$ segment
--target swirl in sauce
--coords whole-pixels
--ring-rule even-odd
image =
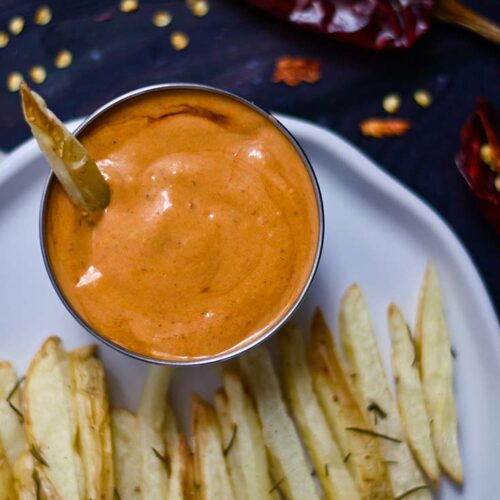
[[[251,108],[230,97],[199,90],[167,90],[136,97],[108,110],[87,127],[79,137],[96,161],[111,187],[111,203],[97,221],[84,217],[72,204],[57,181],[52,183],[47,206],[46,237],[49,260],[60,289],[79,316],[104,337],[132,352],[163,360],[195,359],[220,354],[265,333],[283,317],[300,294],[308,278],[315,257],[319,235],[318,208],[311,179],[302,159],[285,135],[267,119]]]

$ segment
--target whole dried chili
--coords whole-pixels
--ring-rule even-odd
[[[462,25],[497,43],[500,43],[500,28],[490,21],[463,6],[458,0],[248,0],[248,2],[285,20],[329,35],[340,40],[376,50],[391,48],[408,48],[430,28],[432,17],[448,22]]]
[[[497,116],[494,109],[485,98],[478,98],[475,111],[463,127],[461,131],[461,148],[455,159],[457,167],[474,195],[483,214],[496,231],[500,235],[500,192],[496,186],[495,182],[500,176],[500,130]],[[491,154],[487,159],[481,154],[481,150],[486,144]]]
[[[281,18],[318,31],[327,33],[339,39],[369,48],[382,49],[389,47],[409,47],[424,33],[429,29],[434,0],[414,0],[410,2],[402,0],[248,0],[253,4],[268,11]]]

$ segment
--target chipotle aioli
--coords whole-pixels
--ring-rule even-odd
[[[129,351],[161,360],[187,360],[220,354],[264,334],[283,318],[303,290],[314,262],[319,238],[319,210],[311,178],[300,155],[289,140],[270,120],[234,98],[202,90],[170,90],[154,92],[127,100],[103,113],[80,134],[79,138],[96,161],[111,189],[111,203],[95,221],[81,214],[55,179],[48,194],[45,233],[49,262],[60,289],[77,314],[98,333]]]

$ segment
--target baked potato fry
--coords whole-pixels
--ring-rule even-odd
[[[66,500],[85,498],[83,468],[76,446],[78,425],[76,411],[72,395],[72,379],[70,375],[69,359],[61,344],[61,340],[56,337],[50,337],[44,343],[31,362],[27,373],[22,395],[25,427],[29,448],[34,459],[34,466],[39,479],[42,491],[51,498],[58,498]]]
[[[108,397],[104,371],[101,361],[97,357],[97,348],[93,346],[87,346],[76,349],[70,353],[70,365],[73,378],[74,394],[78,423],[78,449],[82,460],[84,471],[86,497],[94,499],[107,500],[113,500],[114,489],[112,448]]]
[[[14,486],[18,500],[38,500],[37,496],[40,497],[40,492],[37,493],[37,486],[33,478],[34,470],[33,458],[31,454],[27,449],[20,454],[16,461],[13,468],[13,472]]]
[[[430,420],[433,443],[438,462],[447,475],[457,483],[463,483],[463,471],[458,442],[456,405],[453,390],[453,363],[449,333],[443,312],[441,293],[437,275],[433,267],[429,263],[422,284],[418,309],[416,330],[417,350],[425,402]]]
[[[141,450],[139,443],[138,423],[135,415],[128,411],[123,409],[113,409],[111,412],[111,428],[113,451],[113,460],[115,484],[115,489],[120,499],[134,500],[138,500],[142,498],[141,491]]]
[[[411,490],[425,485],[424,479],[406,442],[396,405],[388,386],[388,382],[377,345],[368,310],[361,289],[357,284],[348,289],[341,302],[339,326],[341,338],[345,353],[350,365],[355,386],[367,412],[371,413],[374,419],[373,430],[377,433],[385,460],[390,462],[389,471],[393,492],[396,497],[406,494]],[[427,489],[420,489],[411,494],[413,499],[430,499],[431,495]],[[368,434],[371,430],[350,427],[347,431]]]
[[[278,488],[284,491],[287,498],[293,500],[310,500],[319,499],[297,431],[284,403],[278,379],[274,370],[270,355],[265,347],[259,347],[252,350],[240,358],[241,367],[256,402],[258,415],[262,426],[264,439],[271,459],[271,466],[275,482],[270,491],[272,493]]]
[[[0,500],[16,500],[16,493],[14,487],[14,483],[11,468],[8,461],[5,451],[3,447],[0,442]]]
[[[249,396],[245,391],[240,374],[233,370],[225,370],[223,374],[224,393],[227,398],[227,410],[231,425],[229,437],[227,432],[223,439],[227,447],[235,431],[232,447],[226,454],[238,462],[244,480],[244,489],[235,489],[238,493],[238,497],[252,499],[271,499],[270,492],[272,486],[266,449],[263,436],[258,417]]]
[[[234,500],[236,497],[233,490],[224,457],[220,431],[214,409],[195,394],[192,401],[192,428],[194,447],[194,460],[196,481],[199,486],[198,494],[201,500]]]
[[[189,449],[185,436],[179,430],[175,415],[171,407],[167,404],[165,420],[165,433],[164,433],[168,459],[169,485],[169,490],[167,498],[170,500],[183,500],[187,486],[188,479],[187,478],[188,471]]]
[[[396,386],[397,402],[403,426],[405,430],[409,445],[420,465],[433,484],[439,484],[439,470],[432,442],[429,418],[426,410],[423,392],[418,370],[415,345],[412,334],[400,310],[395,304],[391,304],[388,309],[388,322],[392,344],[392,363]]]
[[[314,388],[334,436],[343,454],[343,459],[355,481],[362,498],[368,500],[385,500],[393,496],[388,472],[377,437],[348,431],[350,427],[371,429],[371,425],[360,405],[356,394],[343,362],[338,353],[333,336],[328,327],[321,311],[317,309],[313,317],[312,326],[311,344],[309,354],[309,359]]]
[[[199,499],[199,484],[197,483],[195,470],[194,459],[194,454],[188,447],[187,466],[186,482],[184,492],[184,496],[185,500],[195,499]]]
[[[16,461],[20,455],[27,447],[23,427],[23,417],[20,396],[22,379],[18,379],[11,362],[1,361],[0,364],[0,441],[3,445],[10,467],[13,468]]]
[[[118,497],[123,499],[138,500],[142,498],[141,491],[141,449],[139,445],[139,441],[138,424],[136,416],[127,410],[121,409],[112,409],[110,413],[111,421],[111,431],[113,451],[113,462],[115,489]]]
[[[61,184],[72,201],[83,210],[88,213],[105,209],[110,199],[110,190],[102,174],[88,152],[78,140],[71,134],[60,120],[48,109],[44,100],[24,83],[20,87],[24,116],[39,146]]]
[[[288,327],[281,331],[278,338],[284,374],[285,393],[305,445],[312,460],[316,473],[325,493],[327,499],[352,500],[361,498],[353,480],[343,460],[342,454],[334,439],[322,410],[313,389],[312,380],[306,360],[306,347],[303,334],[298,328]]]
[[[238,440],[238,427],[233,423],[229,414],[229,408],[227,395],[223,389],[219,389],[214,396],[214,404],[221,432],[222,446],[228,472],[230,477],[234,492],[238,491],[238,497],[242,499],[246,499],[248,495],[246,488],[244,472],[235,450],[235,446]]]
[[[143,499],[167,499],[168,491],[168,473],[166,465],[166,450],[164,440],[165,418],[167,407],[167,401],[166,397],[172,374],[172,368],[164,366],[153,365],[148,368],[148,373],[143,388],[137,414],[140,440],[141,456],[141,491]]]

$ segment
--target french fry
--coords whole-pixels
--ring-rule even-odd
[[[13,468],[13,472],[14,486],[18,500],[37,500],[40,496],[40,492],[37,493],[37,488],[33,477],[34,471],[33,457],[29,451],[25,450],[21,454],[16,461]]]
[[[72,381],[70,373],[68,356],[57,337],[50,337],[44,343],[31,362],[27,373],[22,395],[23,402],[25,430],[30,451],[34,459],[35,469],[42,491],[51,498],[69,500],[85,498],[83,467],[76,448],[78,423],[72,395]]]
[[[127,410],[119,409],[113,409],[111,412],[111,429],[113,449],[113,460],[116,495],[118,498],[130,500],[139,500],[142,498],[141,491],[141,450],[139,444],[138,424],[136,416]]]
[[[236,424],[232,422],[229,412],[227,395],[223,389],[219,389],[214,396],[214,404],[221,432],[223,451],[228,471],[234,491],[239,493],[239,496],[242,500],[247,498],[248,494],[246,487],[244,473],[235,450],[235,446],[238,440],[238,428]]]
[[[416,463],[406,442],[395,402],[389,389],[388,382],[377,345],[368,310],[359,285],[353,285],[346,293],[342,299],[340,312],[340,331],[343,347],[351,368],[355,386],[367,411],[371,411],[376,419],[374,430],[378,435],[380,444],[386,461],[390,461],[389,472],[394,494],[396,498],[406,494],[413,489],[425,486],[425,481]],[[427,489],[419,489],[412,494],[412,499],[430,499],[431,495]],[[354,432],[368,434],[371,430],[356,428],[348,428],[349,432]]]
[[[342,454],[334,439],[322,410],[313,389],[312,380],[306,360],[306,347],[302,333],[298,328],[288,327],[281,331],[278,339],[284,371],[284,378],[286,394],[299,429],[316,471],[317,476],[323,488],[327,499],[352,500],[361,498],[344,462]]]
[[[204,500],[235,500],[235,496],[224,459],[220,431],[214,409],[195,394],[192,401],[192,428],[194,447],[195,473],[199,489],[199,499]]]
[[[435,485],[439,484],[439,470],[432,443],[430,426],[428,414],[426,410],[423,392],[416,361],[416,351],[412,334],[400,310],[395,304],[391,304],[388,309],[388,321],[392,344],[392,359],[393,373],[395,378],[398,407],[402,422],[410,447],[422,468],[429,478]]]
[[[177,422],[171,406],[167,405],[165,420],[165,440],[167,452],[166,457],[168,457],[169,481],[169,490],[167,498],[170,500],[183,500],[187,487],[188,462],[189,458],[189,448],[185,436],[179,431]]]
[[[164,441],[164,431],[167,402],[166,397],[173,370],[169,367],[156,365],[149,367],[148,372],[143,388],[137,414],[139,430],[141,454],[141,490],[143,498],[166,499],[169,490],[168,485],[168,474],[166,464],[166,451]]]
[[[73,377],[74,393],[78,424],[78,447],[84,468],[86,497],[94,499],[112,500],[114,493],[112,450],[108,397],[103,365],[97,357],[97,348],[93,346],[85,346],[70,352],[70,365]]]
[[[194,453],[188,449],[186,476],[186,482],[184,492],[184,497],[186,500],[197,499],[199,498],[199,485],[196,481],[196,477],[194,461]]]
[[[244,489],[237,490],[242,499],[246,497],[250,499],[270,499],[272,486],[268,464],[267,454],[262,431],[259,420],[250,398],[245,391],[240,374],[234,370],[225,370],[223,374],[224,392],[227,399],[227,413],[231,424],[231,428],[225,427],[231,432],[226,432],[224,439],[227,447],[235,431],[232,447],[226,454],[236,461],[243,477]]]
[[[16,496],[12,474],[11,468],[8,461],[7,456],[3,447],[0,442],[0,500],[16,500]]]
[[[433,267],[429,263],[422,284],[417,316],[416,336],[417,344],[417,353],[420,364],[420,371],[425,401],[431,424],[431,434],[437,459],[441,467],[451,479],[460,484],[463,482],[463,471],[458,442],[456,405],[453,390],[453,361],[451,351],[450,337],[444,316],[440,289],[437,275]]]
[[[24,83],[20,87],[24,117],[47,160],[64,189],[74,203],[86,212],[92,212],[103,210],[108,205],[110,198],[110,190],[102,174],[88,152],[78,140],[71,134],[60,120],[48,109],[44,100]]]
[[[299,500],[306,499],[310,500],[319,499],[297,431],[284,403],[278,379],[275,373],[269,353],[264,346],[252,350],[240,358],[241,367],[255,399],[263,431],[264,440],[271,458],[271,462],[275,483],[271,489],[273,493],[278,488],[284,491],[288,499]]]
[[[3,445],[10,467],[13,468],[16,461],[20,455],[26,448],[26,441],[23,428],[23,419],[21,402],[20,397],[22,380],[17,378],[14,368],[10,362],[2,361],[0,364],[0,441]]]
[[[372,427],[360,405],[356,393],[348,376],[344,364],[337,351],[333,337],[320,310],[318,308],[313,316],[312,327],[312,335],[309,359],[314,386],[317,396],[324,411],[331,430],[343,454],[343,459],[355,481],[362,498],[366,500],[385,500],[393,496],[388,472],[377,437],[348,431],[349,427],[370,429]]]
[[[185,434],[179,431],[179,440],[175,457],[176,463],[179,463],[179,470],[182,482],[182,496],[179,498],[184,499],[189,498],[191,492],[190,488],[191,488],[189,475],[190,473],[189,467],[192,453]],[[169,489],[172,491],[172,488]]]

